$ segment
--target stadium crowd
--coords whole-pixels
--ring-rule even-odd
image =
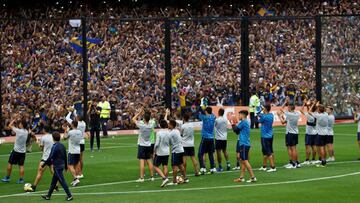
[[[54,129],[60,130],[69,107],[82,111],[82,57],[69,44],[71,39],[80,35],[81,28],[74,28],[69,25],[68,20],[53,20],[57,18],[75,18],[81,16],[103,17],[89,21],[88,37],[101,39],[103,42],[88,51],[89,65],[89,92],[91,101],[98,99],[103,95],[110,101],[112,109],[112,124],[121,128],[133,128],[130,120],[138,107],[150,104],[154,107],[163,105],[165,76],[164,69],[164,32],[162,22],[156,20],[119,22],[116,18],[220,16],[256,16],[260,6],[248,3],[230,4],[217,4],[206,6],[186,5],[182,8],[174,6],[159,8],[144,5],[120,6],[113,2],[101,3],[101,6],[82,4],[74,1],[64,2],[55,5],[45,4],[36,8],[37,13],[30,9],[12,8],[2,8],[1,18],[39,18],[39,20],[1,20],[1,66],[3,110],[3,125],[5,126],[12,114],[17,111],[27,112],[26,117],[35,129],[41,118],[51,122]],[[241,105],[240,72],[240,22],[230,21],[207,22],[189,21],[174,21],[171,28],[173,108],[188,106],[195,110],[201,105]],[[282,105],[286,96],[292,95],[296,103],[301,105],[304,98],[314,95],[315,79],[315,24],[313,20],[300,20],[296,21],[251,21],[249,28],[251,89],[258,91],[263,102],[269,101],[273,105]],[[360,17],[342,17],[329,20],[323,27],[323,64],[359,64],[359,30],[354,28],[359,27]],[[267,8],[280,16],[313,16],[319,14],[357,14],[360,10],[360,4],[344,1],[329,1],[319,2],[317,6],[307,1],[288,1],[269,4]],[[338,94],[337,100],[349,100],[348,104],[353,104],[357,97],[347,96],[358,89],[358,85],[349,81],[344,81],[348,85],[339,85],[331,75],[353,77],[360,74],[356,71],[328,69],[327,73],[336,88],[327,87],[324,95],[325,101],[333,97],[335,90]],[[337,114],[346,112],[344,107]],[[159,116],[165,112],[153,112]],[[340,29],[340,23],[346,27]]]

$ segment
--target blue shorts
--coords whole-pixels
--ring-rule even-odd
[[[360,132],[357,133],[358,136],[357,137],[358,139],[356,140],[360,141]]]
[[[8,162],[8,163],[12,165],[16,165],[23,166],[25,161],[26,153],[20,153],[13,150],[10,155]]]
[[[68,165],[73,165],[73,166],[78,164],[80,160],[80,154],[73,154],[69,153],[68,156]]]
[[[316,137],[317,137],[316,135],[312,135],[306,134],[305,137],[305,145],[308,146],[315,146],[316,144]]]
[[[286,140],[285,138],[286,144],[286,146],[290,147],[295,146],[298,144],[298,134],[287,133],[286,136]]]
[[[215,140],[211,139],[202,138],[201,143],[200,141],[199,152],[201,154],[210,153],[214,153],[215,149],[214,151],[214,141]]]
[[[172,166],[179,166],[183,164],[183,155],[185,154],[181,153],[172,153],[172,161],[171,159],[172,163]]]
[[[138,149],[138,153],[137,158],[140,159],[147,160],[151,158],[151,146],[140,146],[139,144]]]
[[[327,135],[326,138],[326,144],[333,144],[334,138],[334,136],[332,135]]]
[[[218,150],[226,150],[227,148],[227,140],[215,140],[215,149]]]
[[[316,147],[317,146],[321,147],[326,145],[326,137],[328,136],[324,135],[317,135],[316,143]]]
[[[165,166],[169,165],[168,164],[168,160],[169,156],[157,156],[156,154],[154,161],[154,166],[158,167],[162,165]]]
[[[239,151],[240,159],[244,161],[249,159],[249,154],[250,146],[241,145],[240,147],[239,145]]]
[[[262,151],[263,155],[270,156],[273,154],[273,138],[261,138]]]

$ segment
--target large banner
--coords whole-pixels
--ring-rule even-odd
[[[218,115],[218,110],[222,107],[225,111],[224,117],[225,115],[229,121],[233,119],[231,118],[241,110],[249,110],[249,107],[243,106],[212,106],[213,112],[217,117]],[[274,114],[274,126],[280,126],[282,125],[279,118],[277,114],[278,111],[280,111],[281,107],[272,107],[271,109],[271,113]],[[299,125],[306,125],[306,117],[302,114],[301,114],[299,122]],[[302,108],[297,106],[295,111],[298,111]],[[306,108],[305,107],[304,112],[306,112]],[[285,107],[285,110],[287,110],[287,107]]]

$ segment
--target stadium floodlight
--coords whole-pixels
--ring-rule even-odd
[[[70,18],[69,23],[72,27],[76,27],[77,28],[81,26],[81,19],[71,19]]]

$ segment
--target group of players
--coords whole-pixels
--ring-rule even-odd
[[[145,166],[148,166],[150,174],[150,181],[155,181],[154,175],[155,171],[162,179],[161,187],[189,182],[187,175],[187,158],[191,159],[196,176],[223,171],[222,162],[222,153],[226,161],[226,170],[231,170],[229,155],[227,151],[227,136],[229,123],[238,137],[236,149],[237,162],[233,170],[241,170],[239,178],[234,179],[235,182],[245,182],[245,170],[249,171],[250,179],[246,182],[257,182],[256,178],[249,162],[250,140],[250,124],[248,120],[248,110],[243,110],[229,120],[224,116],[225,110],[220,108],[217,119],[213,113],[211,107],[206,107],[199,117],[202,122],[201,139],[197,160],[195,156],[194,133],[195,129],[193,123],[189,122],[189,115],[185,114],[182,119],[171,118],[170,111],[166,109],[166,115],[159,123],[160,129],[155,132],[156,121],[151,118],[151,113],[141,110],[131,119],[139,129],[138,142],[138,156],[140,167],[140,176],[137,182],[144,182]],[[324,167],[328,161],[335,161],[333,145],[334,137],[333,127],[335,120],[332,107],[325,107],[318,102],[310,100],[305,102],[300,112],[295,111],[295,106],[286,102],[278,114],[282,123],[286,125],[286,146],[288,150],[289,162],[285,167],[289,169],[301,167],[297,149],[299,131],[298,126],[301,112],[307,119],[305,142],[306,148],[306,160],[302,165],[315,164],[319,167]],[[54,176],[48,194],[42,197],[49,200],[53,191],[58,189],[59,182],[67,194],[67,200],[73,199],[63,175],[63,170],[69,169],[73,177],[72,186],[76,186],[83,177],[82,170],[83,165],[82,161],[83,153],[85,148],[86,124],[80,116],[70,112],[66,117],[68,124],[63,126],[65,132],[63,137],[68,140],[68,161],[65,148],[60,142],[60,135],[57,131],[50,134],[49,126],[43,125],[43,135],[40,139],[40,146],[43,152],[42,158],[39,164],[38,173],[33,184],[26,188],[26,192],[34,192],[46,168],[50,168]],[[26,143],[29,133],[26,122],[22,121],[19,115],[15,115],[9,126],[16,134],[14,148],[10,155],[7,170],[7,175],[0,181],[9,182],[13,165],[19,165],[20,171],[20,177],[16,183],[24,183],[24,166],[26,151]],[[259,170],[269,172],[276,172],[276,168],[273,147],[273,129],[274,115],[271,111],[271,105],[265,105],[257,115],[257,122],[261,124],[261,142],[263,157],[263,165]],[[358,131],[358,141],[360,147],[360,112],[354,115],[355,122],[359,122]],[[168,160],[171,154],[172,181],[169,180]],[[210,165],[209,173],[206,168],[206,153],[209,159]],[[215,164],[214,156],[216,150],[218,168]],[[326,159],[328,153],[330,158]],[[181,176],[177,176],[180,171]]]

